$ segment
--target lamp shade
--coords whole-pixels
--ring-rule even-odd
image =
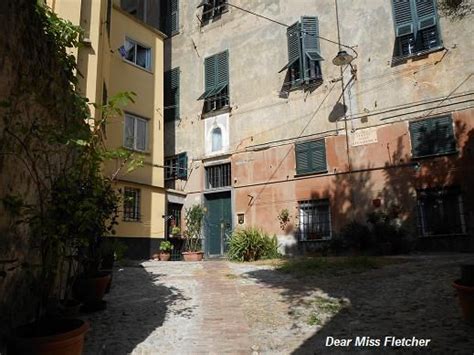
[[[332,61],[333,64],[337,66],[341,66],[350,64],[354,58],[353,56],[349,54],[345,51],[339,51],[336,56]]]

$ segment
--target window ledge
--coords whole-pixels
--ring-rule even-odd
[[[205,119],[206,118],[216,116],[225,113],[230,113],[232,110],[231,106],[229,105],[225,107],[218,110],[208,112],[204,113],[201,115],[201,119]]]
[[[323,170],[325,171],[314,171],[306,173],[296,173],[294,176],[295,178],[307,176],[314,175],[318,175],[327,174],[328,172],[328,170]]]
[[[405,64],[408,60],[419,59],[430,54],[441,51],[447,49],[443,46],[440,46],[426,50],[421,51],[408,55],[403,56],[392,57],[392,66],[396,66],[401,64]]]
[[[127,219],[122,219],[123,222],[134,223],[140,223],[143,221],[139,220]]]
[[[131,148],[123,146],[122,145],[122,149],[124,149],[131,152],[148,156],[151,156],[152,154],[150,150],[146,150],[144,151],[138,150]]]
[[[299,240],[299,242],[307,243],[308,242],[326,242],[331,240],[333,238],[331,237],[325,237],[327,238],[313,239]]]
[[[437,154],[433,154],[420,156],[412,156],[411,160],[415,161],[420,160],[426,159],[435,158],[446,156],[450,156],[457,155],[459,154],[459,150],[455,150],[455,151]]]
[[[153,75],[153,72],[151,70],[140,66],[135,63],[124,58],[121,60],[127,64],[128,64],[145,72]]]

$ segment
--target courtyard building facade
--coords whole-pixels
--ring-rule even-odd
[[[186,208],[197,203],[207,206],[204,247],[208,256],[224,255],[229,232],[238,227],[253,226],[278,235],[283,251],[314,250],[331,240],[352,220],[365,222],[369,212],[382,211],[396,216],[395,220],[409,230],[420,248],[466,250],[473,247],[474,193],[470,179],[473,167],[474,129],[474,28],[469,25],[473,15],[449,16],[435,0],[357,2],[346,0],[254,1],[188,1],[168,0],[165,15],[170,25],[164,53],[165,183],[167,190],[167,214],[175,214],[175,224],[180,224]],[[289,222],[282,228],[278,218],[286,209]]]

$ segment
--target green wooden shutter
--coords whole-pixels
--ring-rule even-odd
[[[396,37],[399,37],[410,34],[415,34],[415,30],[414,15],[412,6],[412,0],[392,0],[393,17],[394,21],[395,31]]]
[[[311,166],[310,149],[310,145],[309,141],[304,143],[300,143],[296,144],[295,148],[296,162],[296,173],[299,174],[303,174],[311,172]]]
[[[412,153],[413,157],[420,157],[432,155],[445,154],[451,153],[456,151],[456,144],[453,129],[451,116],[444,116],[442,117],[429,119],[410,123],[410,133],[412,148]]]
[[[311,142],[311,167],[313,172],[326,172],[327,170],[325,140],[323,139]]]
[[[217,56],[214,55],[205,59],[205,91],[207,92],[216,88],[217,83],[216,70]]]
[[[296,170],[297,174],[315,173],[326,172],[327,170],[326,154],[325,143],[325,139],[301,143],[296,144],[295,148],[296,158]]]
[[[314,16],[310,17],[306,16],[301,18],[301,22],[302,50],[303,55],[302,62],[303,78],[306,82],[312,79],[310,69],[310,62],[316,60],[323,60],[320,54],[319,27],[319,23],[318,18]]]
[[[177,160],[177,168],[178,166],[177,173],[177,178],[185,180],[187,180],[187,168],[188,162],[187,153],[182,153],[178,155]]]
[[[287,67],[291,66],[294,62],[301,61],[301,42],[300,38],[301,34],[301,23],[297,22],[290,26],[287,30],[287,35],[288,57],[288,63]]]
[[[179,32],[179,4],[178,0],[170,0],[170,34],[175,34]]]
[[[229,72],[228,55],[228,51],[225,51],[217,55],[216,66],[216,78],[217,76],[216,84],[217,86],[221,86],[228,85],[229,79]]]
[[[164,95],[165,117],[166,120],[170,120],[179,118],[179,107],[180,87],[179,89],[180,81],[180,72],[179,67],[170,70],[165,72],[164,77]]]
[[[180,115],[180,71],[179,67],[172,69],[171,74],[171,87],[172,101],[174,106],[174,110],[172,110],[174,119],[178,119]]]
[[[417,26],[418,30],[422,30],[436,25],[437,19],[435,0],[415,0],[417,21]]]

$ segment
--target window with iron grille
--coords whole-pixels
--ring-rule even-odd
[[[396,39],[396,56],[407,57],[432,51],[441,47],[441,41],[439,31],[436,4],[436,0],[392,0],[393,15]]]
[[[164,162],[165,164],[165,180],[173,180],[178,179],[187,180],[187,163],[188,161],[186,152],[174,156],[165,158]]]
[[[285,85],[294,88],[304,85],[309,85],[322,81],[322,76],[320,63],[323,59],[321,55],[319,36],[319,21],[317,16],[303,16],[299,21],[288,27],[287,31],[288,63],[279,71],[282,72],[288,70]]]
[[[419,231],[421,236],[452,235],[466,234],[466,227],[464,215],[463,201],[460,189],[451,186],[451,188],[417,190]]]
[[[329,200],[324,199],[322,200],[310,200],[298,202],[299,212],[299,230],[300,240],[306,241],[309,240],[313,240],[330,239],[332,234],[331,229],[331,221]]]
[[[452,118],[449,115],[417,121],[411,122],[409,126],[412,149],[412,157],[417,158],[428,156],[450,154],[457,152],[456,141],[454,134]]]
[[[202,25],[208,24],[211,20],[214,21],[220,18],[221,15],[228,10],[227,0],[203,0],[198,6],[198,8],[202,7],[203,9],[201,20]]]
[[[221,188],[224,187],[231,186],[231,166],[230,162],[225,164],[206,167],[206,188],[209,189]]]
[[[177,227],[181,229],[181,213],[183,206],[182,204],[172,203],[168,203],[168,215],[173,217],[168,220],[168,231],[170,235],[173,227]]]
[[[204,105],[203,112],[206,113],[222,109],[229,106],[229,56],[228,51],[225,51],[206,58],[204,64],[205,91],[199,98],[198,100],[204,100]]]
[[[140,215],[140,196],[141,192],[140,189],[131,188],[129,187],[125,187],[124,192],[124,208],[123,221],[140,221],[141,216]]]

